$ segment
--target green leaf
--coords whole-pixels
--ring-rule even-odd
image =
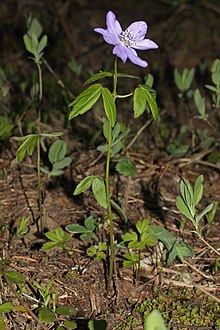
[[[39,55],[46,46],[47,44],[47,37],[45,34],[41,39],[39,43],[38,42],[38,46],[37,49]]]
[[[105,111],[107,117],[110,122],[112,128],[115,124],[116,118],[116,108],[115,104],[114,99],[111,93],[108,89],[104,87],[102,90],[102,95],[103,103]]]
[[[219,85],[220,85],[220,72],[214,72],[212,75],[212,80],[214,84]]]
[[[61,160],[54,163],[53,165],[53,169],[56,170],[62,169],[69,166],[71,164],[72,160],[70,157],[65,157],[65,158]]]
[[[144,321],[144,330],[167,330],[164,319],[163,318],[159,311],[155,310],[153,310],[149,315],[145,316]]]
[[[95,228],[95,221],[93,217],[91,216],[87,218],[86,218],[84,222],[85,226],[88,230],[93,231]]]
[[[112,77],[114,75],[110,72],[106,71],[102,71],[102,72],[95,74],[92,76],[87,80],[86,81],[84,84],[85,85],[98,80],[104,78],[108,77]]]
[[[149,232],[150,226],[151,228],[150,223],[151,222],[147,219],[142,219],[144,220],[140,220],[136,223],[136,227],[139,233],[142,234],[146,232]]]
[[[4,319],[4,317],[0,317],[0,329],[3,330],[8,330],[8,329],[5,324]]]
[[[56,246],[57,246],[57,242],[58,244],[57,240],[56,242],[47,242],[43,244],[40,250],[42,251],[46,251],[51,249]]]
[[[26,152],[30,155],[32,155],[36,145],[38,137],[35,135],[28,135],[25,140],[22,144],[17,151],[16,156],[16,160],[19,162],[21,162],[23,159],[26,153]]]
[[[49,160],[52,164],[64,159],[67,149],[65,142],[61,140],[57,140],[53,142],[53,143],[50,147],[48,155]]]
[[[194,217],[192,216],[188,207],[183,200],[184,199],[180,196],[177,196],[176,201],[176,205],[180,212],[181,211],[188,219],[193,220],[194,220]]]
[[[201,221],[199,220],[205,216],[203,215],[205,215],[212,210],[212,209],[214,205],[214,203],[212,203],[207,206],[205,208],[199,215],[197,215],[195,219],[196,219],[196,220],[197,225],[199,221]]]
[[[102,91],[103,86],[99,84],[95,84],[89,87],[85,90],[78,96],[76,98],[69,106],[71,106],[73,107],[69,115],[69,120],[70,120],[79,115],[81,115],[85,113],[92,108],[95,103],[96,103],[100,96]]]
[[[18,284],[23,284],[25,281],[26,280],[24,275],[16,271],[9,271],[5,273],[7,274],[6,275],[8,279],[11,283]]]
[[[75,224],[70,224],[65,227],[67,231],[71,232],[72,233],[84,233],[89,231],[88,229],[81,225]]]
[[[91,176],[89,176],[85,178],[79,183],[75,189],[73,194],[76,195],[80,194],[81,193],[90,188],[95,178],[95,176],[93,175]]]
[[[76,322],[68,320],[64,320],[64,323],[63,323],[66,328],[69,329],[76,329],[77,327],[77,326]]]
[[[127,176],[135,176],[136,174],[136,168],[135,166],[129,158],[125,157],[123,157],[117,162],[116,166],[116,170],[117,170],[119,174]]]
[[[40,23],[37,18],[33,18],[30,16],[29,15],[27,23],[28,29],[28,33],[29,35],[34,34],[35,34],[38,39],[42,33],[43,29],[41,24]]]
[[[71,307],[65,306],[60,306],[56,308],[56,314],[61,315],[65,315],[72,316],[76,314],[75,310]]]
[[[206,108],[205,103],[205,99],[203,98],[202,97],[200,92],[198,88],[194,91],[194,102],[201,116],[205,116],[205,112]]]
[[[48,323],[52,323],[55,322],[56,318],[56,316],[52,310],[47,307],[42,307],[39,309],[38,316],[40,321]]]
[[[65,172],[62,170],[58,170],[52,169],[52,171],[48,171],[50,172],[45,174],[48,174],[50,176],[59,176],[63,174]]]
[[[45,137],[52,138],[58,137],[63,135],[63,132],[55,132],[49,133],[44,132],[37,134],[41,137]]]
[[[137,255],[131,251],[130,253],[127,253],[122,256],[126,259],[128,260],[123,261],[123,267],[126,268],[131,268],[139,263],[140,260],[138,255]]]
[[[167,230],[165,228],[158,226],[152,226],[152,229],[154,234],[158,240],[162,242],[168,251],[170,251],[172,248],[176,240],[175,236]]]
[[[31,39],[29,35],[25,34],[23,37],[24,44],[27,51],[31,53],[33,53],[34,50],[32,48],[32,44]]]
[[[203,175],[200,175],[196,180],[194,185],[193,194],[194,205],[196,206],[200,201],[203,195],[203,183],[204,179]]]
[[[145,92],[146,98],[150,108],[152,114],[154,119],[154,121],[156,121],[158,116],[158,108],[155,96],[156,96],[156,91],[154,89],[147,87],[149,86],[143,85],[139,85],[140,88]]]
[[[13,309],[13,304],[9,302],[4,302],[6,303],[0,304],[0,313],[8,313],[12,311]]]
[[[103,178],[99,177],[95,177],[95,178],[92,183],[92,188],[94,196],[96,200],[102,207],[106,209],[107,207],[106,189],[105,184]]]
[[[125,78],[138,79],[140,80],[140,77],[128,74],[117,72],[117,77],[121,78]]]
[[[176,242],[173,247],[168,256],[168,260],[167,261],[168,265],[169,265],[173,262],[176,257],[178,257],[183,264],[184,260],[184,257],[192,257],[194,254],[193,248],[189,246],[183,242]]]
[[[137,118],[143,114],[146,108],[146,105],[147,97],[144,91],[139,87],[137,87],[134,92],[133,99],[134,114],[134,118]]]
[[[107,326],[107,324],[105,320],[91,320],[88,322],[88,326],[89,330],[106,330]]]

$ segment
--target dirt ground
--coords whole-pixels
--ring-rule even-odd
[[[218,57],[220,40],[219,25],[220,8],[218,0],[202,1],[173,1],[169,0],[147,1],[114,1],[83,0],[47,1],[9,0],[0,2],[0,67],[5,73],[6,77],[0,87],[0,115],[8,115],[14,123],[13,135],[28,134],[35,123],[36,111],[29,101],[29,90],[37,70],[23,46],[22,36],[26,31],[25,19],[30,13],[41,22],[49,41],[44,57],[52,70],[48,70],[48,65],[43,65],[44,94],[42,104],[43,129],[49,131],[62,131],[72,162],[63,175],[49,180],[42,174],[42,184],[45,231],[75,223],[82,224],[87,215],[92,215],[102,223],[101,240],[108,241],[109,225],[105,214],[95,201],[90,190],[74,198],[73,192],[78,182],[88,175],[105,175],[105,156],[95,149],[103,140],[100,120],[103,110],[97,109],[68,123],[68,103],[78,94],[89,75],[102,70],[111,70],[113,64],[112,47],[108,45],[92,30],[96,27],[105,27],[105,16],[108,10],[115,12],[123,27],[137,20],[146,20],[149,26],[148,37],[159,45],[159,49],[141,54],[149,63],[148,69],[137,68],[131,63],[119,64],[119,70],[144,78],[148,73],[154,74],[159,108],[159,118],[156,125],[149,125],[126,153],[137,166],[137,176],[128,179],[119,175],[112,168],[110,182],[111,190],[115,199],[126,196],[127,214],[131,229],[139,219],[147,218],[154,224],[162,226],[194,248],[196,256],[186,259],[189,264],[181,264],[178,260],[169,267],[163,262],[142,268],[139,282],[135,283],[132,270],[123,268],[120,249],[116,250],[114,284],[110,292],[106,292],[107,263],[90,259],[86,254],[86,249],[92,242],[82,242],[77,236],[72,240],[67,251],[57,248],[45,252],[39,251],[46,239],[38,236],[36,223],[38,218],[36,155],[25,159],[20,165],[15,158],[18,143],[11,139],[0,142],[0,236],[1,260],[9,260],[8,270],[17,270],[25,276],[30,290],[32,281],[39,281],[44,287],[52,278],[57,305],[73,307],[78,329],[88,329],[88,320],[106,320],[107,329],[143,329],[143,318],[146,311],[157,307],[157,298],[163,296],[164,301],[170,302],[162,310],[172,329],[218,329],[220,289],[219,257],[192,233],[192,225],[186,220],[185,228],[181,229],[181,218],[174,201],[179,192],[179,181],[182,176],[194,182],[198,175],[204,174],[204,195],[201,205],[220,200],[220,162],[211,162],[209,156],[214,151],[219,152],[219,110],[212,110],[210,95],[203,86],[210,81],[210,65]],[[196,67],[195,83],[207,96],[207,110],[210,116],[208,125],[195,117],[195,109],[187,112],[183,103],[177,96],[178,92],[173,79],[174,67],[179,69]],[[14,310],[5,316],[7,329],[42,329],[40,324],[25,312]],[[122,101],[118,115],[119,120],[132,127],[127,141],[128,145],[149,117],[134,120],[128,103]],[[176,141],[182,124],[189,128],[188,132],[180,137],[181,143],[190,145],[189,153],[177,158],[167,152],[167,146]],[[210,148],[192,141],[194,128],[208,128],[215,141]],[[193,316],[178,318],[177,300],[184,312],[188,305],[201,309],[205,320],[202,324],[192,323]],[[220,214],[218,208],[215,219],[206,238],[219,252]],[[16,305],[21,305],[1,276],[0,304],[10,300]],[[30,215],[28,231],[21,240],[16,240],[15,232],[21,218]],[[114,231],[116,237],[120,237],[124,227],[124,219],[115,209],[116,215]],[[68,63],[72,56],[82,68],[78,76],[70,70]],[[130,80],[126,85],[122,82],[119,87],[122,93],[135,85]],[[156,247],[142,252],[145,258],[155,253]],[[34,305],[28,298],[22,298],[34,312]],[[42,164],[47,165],[46,153],[42,150]],[[210,304],[214,304],[213,315],[209,315]],[[60,78],[65,86],[63,90],[58,82]],[[46,324],[47,329],[56,329],[50,325]],[[184,279],[184,274],[190,277],[189,281]],[[145,306],[146,300],[151,306]]]

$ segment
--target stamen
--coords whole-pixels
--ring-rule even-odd
[[[131,30],[127,29],[124,32],[123,30],[119,37],[120,40],[125,46],[130,47],[135,46],[137,43],[137,38],[135,34],[129,31]]]

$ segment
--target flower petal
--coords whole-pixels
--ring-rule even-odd
[[[121,34],[122,30],[120,23],[117,20],[115,14],[111,11],[109,11],[106,16],[106,24],[109,32],[114,35],[117,36]]]
[[[115,45],[119,43],[120,42],[118,36],[114,36],[116,35],[110,33],[109,30],[100,28],[97,28],[93,30],[96,32],[102,34],[105,41],[110,44]]]
[[[125,49],[127,56],[131,62],[142,67],[147,67],[148,65],[148,63],[140,58],[138,57],[137,53],[134,49],[130,48],[125,48]]]
[[[139,40],[142,40],[145,36],[147,32],[147,26],[146,22],[142,21],[138,21],[133,23],[125,30],[131,32],[133,35],[134,33],[135,38]]]
[[[121,44],[117,45],[116,45],[113,50],[113,54],[114,54],[120,58],[121,58],[121,59],[123,62],[124,63],[126,62],[128,55],[127,57],[126,51],[126,47],[121,45]]]
[[[136,45],[132,46],[135,49],[143,50],[154,49],[158,48],[158,45],[156,43],[149,39],[144,39],[142,40],[138,40]]]

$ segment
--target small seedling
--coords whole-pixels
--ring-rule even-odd
[[[208,114],[206,112],[205,98],[201,96],[201,94],[198,88],[194,91],[194,102],[196,106],[199,113],[198,119],[199,118],[203,120],[207,120],[208,118]]]
[[[16,235],[16,238],[19,239],[23,238],[23,237],[28,231],[28,223],[30,219],[30,216],[28,216],[24,217],[26,216],[22,217],[18,224],[15,235]]]
[[[44,243],[41,249],[41,251],[46,251],[56,246],[61,248],[64,250],[66,250],[68,241],[73,237],[69,234],[64,232],[64,230],[60,227],[59,227],[53,232],[46,232],[45,235],[51,242],[48,242]]]
[[[40,168],[42,173],[46,174],[49,178],[52,176],[58,176],[63,174],[64,173],[63,168],[69,166],[72,161],[71,157],[66,157],[67,146],[66,146],[65,142],[60,140],[55,140],[50,147],[48,155],[49,160],[51,164],[51,171],[49,168],[43,167]]]
[[[190,89],[193,82],[195,73],[195,69],[194,68],[190,69],[185,68],[182,73],[179,72],[177,68],[175,68],[174,73],[174,80],[176,85],[180,91],[181,92],[177,95],[180,97],[186,97],[188,98],[192,96],[193,92],[191,89]]]
[[[144,248],[148,246],[152,246],[156,244],[156,239],[149,220],[147,219],[143,219],[145,220],[139,220],[136,224],[136,231],[128,232],[122,235],[123,242],[127,245],[129,249],[134,249],[138,250],[138,255],[133,254],[135,253],[125,254],[124,257],[128,260],[124,262],[125,267],[126,266],[135,266],[136,270],[135,272],[136,274],[136,279],[137,281],[139,276],[140,262],[140,253]],[[134,265],[138,264],[138,266],[137,267]]]
[[[92,258],[93,258],[97,261],[99,261],[106,258],[107,243],[105,242],[99,242],[98,244],[91,246],[87,249],[87,255]]]
[[[219,59],[215,59],[212,65],[211,70],[211,77],[213,85],[205,85],[205,87],[213,92],[212,97],[213,101],[213,105],[215,108],[219,108],[220,106],[220,61]]]
[[[80,234],[80,239],[83,241],[91,239],[95,237],[94,234],[94,232],[96,228],[96,220],[91,216],[89,217],[87,217],[84,222],[84,226],[76,224],[70,224],[65,227],[67,231],[71,233],[72,234]]]

